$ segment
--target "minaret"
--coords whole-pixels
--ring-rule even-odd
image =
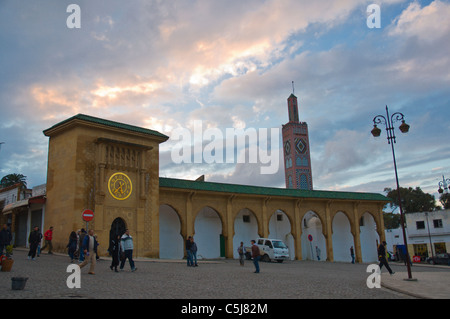
[[[306,122],[300,122],[299,118],[297,97],[295,96],[293,92],[287,100],[288,106],[289,122],[282,127],[284,155],[285,173],[286,187],[307,190],[312,190],[313,186],[310,153],[308,127]]]

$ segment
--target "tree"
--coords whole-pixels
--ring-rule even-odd
[[[442,194],[441,194],[439,199],[443,207],[443,209],[450,209],[450,193],[444,193]]]
[[[17,174],[13,173],[15,174],[9,174],[3,177],[0,181],[0,187],[3,188],[15,185],[16,184],[21,183],[23,188],[26,188],[27,184],[26,179],[27,177],[21,174]]]
[[[384,223],[385,229],[396,229],[400,227],[400,214],[388,213],[384,213],[383,216]]]
[[[414,189],[410,187],[408,188],[404,188],[400,187],[400,195],[402,202],[403,213],[421,212],[434,210],[436,208],[435,197],[432,195],[423,192],[419,186]],[[387,193],[387,197],[391,199],[391,204],[398,207],[399,206],[398,199],[398,194],[396,189],[386,188],[383,190]]]

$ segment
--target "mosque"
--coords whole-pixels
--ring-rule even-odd
[[[142,257],[180,259],[185,256],[184,243],[188,236],[194,236],[200,258],[236,258],[239,242],[250,245],[250,240],[260,237],[283,239],[288,246],[292,259],[303,260],[351,261],[350,247],[354,247],[357,262],[369,262],[377,260],[377,244],[385,239],[382,210],[388,200],[382,194],[313,190],[313,186],[308,129],[307,123],[299,121],[297,97],[292,93],[288,99],[289,122],[282,127],[286,188],[275,188],[159,177],[159,146],[170,137],[153,130],[81,114],[69,118],[45,130],[43,134],[49,138],[46,204],[43,229],[54,226],[54,250],[64,251],[70,231],[87,227],[82,218],[82,212],[87,209],[94,211],[94,217],[87,226],[95,231],[102,248],[100,254],[106,255],[110,237],[122,233],[127,227],[134,238],[135,255]]]

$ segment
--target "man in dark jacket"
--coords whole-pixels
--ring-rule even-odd
[[[259,273],[260,272],[259,261],[261,258],[259,248],[256,244],[255,240],[251,240],[252,248],[251,246],[253,262],[255,266],[255,273]]]
[[[30,250],[29,249],[28,258],[29,259],[35,260],[36,252],[38,246],[41,240],[42,236],[39,232],[38,228],[39,227],[35,226],[33,231],[30,233],[28,241]]]
[[[378,257],[380,262],[379,266],[381,271],[383,264],[392,276],[395,272],[392,271],[387,261],[386,256],[386,249],[385,251],[386,242],[384,241],[379,245],[378,250]]]
[[[191,237],[190,235],[186,241],[185,247],[186,251],[187,259],[187,266],[189,267],[194,266],[193,261],[191,247]]]
[[[6,250],[6,256],[9,257],[8,251],[6,249],[7,246],[10,245],[12,238],[11,234],[8,229],[7,224],[4,224],[2,229],[0,232],[0,255],[4,254],[3,253],[3,250]]]

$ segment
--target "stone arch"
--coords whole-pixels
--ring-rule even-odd
[[[122,236],[125,232],[127,228],[127,225],[124,219],[120,217],[116,217],[111,224],[111,226],[109,236],[109,251],[111,251],[112,246],[111,248],[112,241],[113,239],[117,240],[117,236]]]
[[[194,232],[193,236],[198,248],[197,257],[200,259],[207,259],[224,257],[224,245],[223,230],[224,224],[220,215],[217,210],[209,206],[205,206],[196,213],[194,225]]]
[[[278,239],[282,240],[289,247],[289,251],[291,260],[295,260],[295,242],[293,237],[292,232],[294,225],[291,220],[288,214],[284,210],[278,209],[269,217],[269,238]]]
[[[361,211],[359,217],[358,215],[359,219],[360,220],[362,216],[366,214],[370,215],[375,223],[375,230],[377,233],[379,238],[382,234],[380,234],[380,230],[384,229],[384,224],[381,228],[379,215],[369,210],[364,210],[366,211]],[[382,219],[381,220],[382,222]]]
[[[301,239],[302,251],[302,259],[305,260],[326,261],[327,257],[327,251],[326,238],[324,235],[324,223],[320,215],[316,212],[310,210],[305,213],[302,219],[301,225],[302,231]],[[312,238],[312,242],[307,238],[310,234]]]
[[[250,246],[250,242],[253,238],[255,241],[258,236],[259,223],[256,215],[251,209],[243,208],[239,210],[234,219],[233,253],[233,258],[239,258],[237,251],[241,241],[244,243],[244,247]]]
[[[351,224],[351,220],[348,216],[344,211],[337,211],[334,215],[332,223],[332,239],[333,253],[334,261],[351,262],[350,249],[352,245],[354,248],[354,238],[352,232]]]
[[[377,224],[375,219],[373,215],[369,212],[365,212],[360,218],[360,225],[359,223],[360,230],[360,234],[361,252],[362,262],[375,262],[378,260],[377,245],[380,241],[377,231]]]
[[[161,204],[159,210],[159,257],[163,259],[182,259],[184,255],[184,248],[183,244],[184,242],[181,229],[182,229],[181,220],[179,215],[177,211],[171,205],[165,204]]]

